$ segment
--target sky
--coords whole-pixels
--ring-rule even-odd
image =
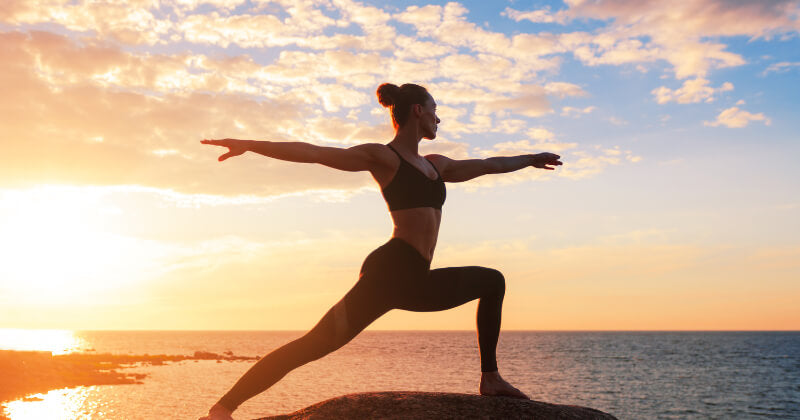
[[[223,150],[198,143],[205,137],[307,142],[338,147],[392,140],[391,117],[376,101],[375,90],[382,82],[424,84],[436,100],[441,120],[437,139],[423,142],[421,151],[460,159],[548,152],[560,154],[564,165],[551,172],[531,168],[450,185],[433,266],[481,265],[502,270],[507,281],[502,328],[513,330],[800,330],[800,39],[800,0],[687,0],[682,2],[607,0],[454,2],[319,0],[196,0],[101,2],[78,0],[3,0],[0,15],[0,328],[264,330],[308,330],[355,282],[364,257],[391,236],[392,219],[369,173],[345,173],[318,165],[281,162],[253,154],[216,162]],[[379,330],[474,330],[476,301],[438,314],[391,311],[369,328]]]

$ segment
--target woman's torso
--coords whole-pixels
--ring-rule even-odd
[[[394,225],[392,237],[397,237],[407,242],[419,251],[422,256],[428,261],[432,260],[438,236],[438,233],[441,220],[441,210],[430,208],[417,208],[411,209],[392,211],[391,213]]]
[[[429,160],[419,157],[415,160],[407,159],[401,156],[396,150],[389,147],[391,155],[385,154],[389,163],[387,171],[373,172],[374,177],[380,186],[389,205],[394,227],[392,236],[403,240],[413,246],[428,262],[432,259],[438,236],[441,219],[441,209],[433,207],[440,206],[444,199],[444,192],[443,181],[437,170]],[[406,204],[398,203],[398,198],[394,197],[394,203],[390,202],[387,195],[387,187],[391,187],[388,191],[402,189],[412,189],[410,194],[406,191],[405,198]],[[414,194],[427,194],[436,196],[422,202],[432,201],[436,203],[415,205],[414,201],[420,201]],[[408,185],[392,185],[406,181]]]

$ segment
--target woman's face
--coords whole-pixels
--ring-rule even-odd
[[[423,138],[432,140],[436,138],[437,126],[441,121],[436,114],[436,104],[433,98],[430,95],[429,98],[424,105],[421,106],[421,113],[419,118],[419,122],[423,137]]]

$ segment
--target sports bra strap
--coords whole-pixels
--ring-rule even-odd
[[[402,160],[404,160],[400,154],[389,144],[386,145]]]
[[[439,179],[440,177],[441,179],[441,175],[435,165],[429,159],[425,158],[431,165],[435,171]]]

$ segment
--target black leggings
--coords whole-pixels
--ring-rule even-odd
[[[505,291],[504,276],[497,270],[476,266],[443,268],[430,270],[430,264],[413,246],[398,238],[393,239],[376,249],[364,260],[358,281],[340,302],[328,311],[312,330],[301,337],[273,351],[261,359],[244,374],[229,392],[220,399],[219,404],[233,411],[243,402],[267,389],[292,370],[342,347],[376,319],[392,309],[425,312],[446,310],[480,298],[477,311],[477,326],[482,372],[492,372],[497,370],[495,351],[500,329],[502,303]]]

